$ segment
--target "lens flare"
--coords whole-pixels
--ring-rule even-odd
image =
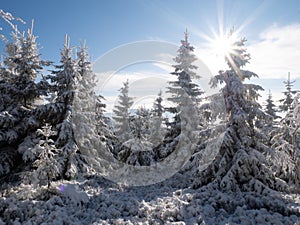
[[[211,44],[213,49],[216,54],[222,57],[228,57],[229,55],[233,53],[234,48],[233,41],[231,37],[223,36],[219,36],[214,39],[213,39]]]

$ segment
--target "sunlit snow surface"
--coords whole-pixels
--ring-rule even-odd
[[[127,187],[115,184],[100,177],[93,177],[87,180],[68,182],[58,182],[53,184],[50,194],[46,193],[46,188],[36,189],[27,185],[20,185],[1,190],[0,205],[0,224],[23,224],[27,225],[36,224],[70,224],[74,225],[91,224],[97,225],[106,224],[185,224],[244,224],[300,224],[300,195],[293,194],[289,195],[276,192],[260,195],[253,193],[225,193],[215,190],[211,185],[195,190],[188,188],[189,183],[186,174],[177,174],[162,183],[140,187]]]

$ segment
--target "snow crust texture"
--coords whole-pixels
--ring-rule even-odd
[[[187,187],[189,183],[183,174],[177,174],[165,182],[149,186],[139,187],[126,187],[115,184],[100,177],[94,177],[79,182],[55,183],[50,191],[43,187],[35,189],[30,185],[21,185],[2,190],[0,200],[0,224],[24,225],[43,224],[91,224],[95,225],[106,224],[218,224],[285,224],[300,224],[300,194],[284,194],[277,192],[257,194],[250,192],[222,192],[216,189],[211,184],[195,190]]]

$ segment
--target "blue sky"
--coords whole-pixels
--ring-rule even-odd
[[[39,37],[39,41],[43,47],[42,53],[46,57],[56,60],[60,57],[57,51],[61,48],[64,38],[65,33],[70,34],[72,43],[76,44],[81,40],[86,40],[94,58],[117,46],[130,42],[156,38],[177,43],[182,38],[182,34],[186,27],[192,31],[196,29],[204,33],[210,34],[211,29],[218,29],[218,17],[223,14],[224,26],[228,28],[232,26],[238,27],[247,21],[251,21],[242,32],[251,42],[258,38],[258,34],[268,27],[274,24],[283,25],[300,22],[300,1],[282,0],[274,0],[264,1],[254,0],[244,1],[236,0],[232,1],[194,0],[183,1],[179,0],[152,1],[140,0],[130,0],[126,1],[122,0],[89,0],[85,1],[77,0],[54,0],[48,1],[28,0],[24,1],[20,0],[7,0],[1,2],[0,7],[6,10],[30,23],[31,19],[35,19],[35,32]],[[203,41],[191,32],[191,43]]]
[[[293,79],[300,78],[300,69],[298,65],[300,57],[300,47],[299,43],[300,35],[300,1],[294,0],[269,0],[265,1],[253,0],[231,0],[225,1],[193,0],[183,1],[177,0],[153,1],[139,0],[89,0],[85,1],[73,0],[53,0],[49,1],[27,0],[7,0],[1,1],[0,8],[22,18],[29,26],[31,19],[35,20],[34,32],[38,36],[41,47],[42,58],[57,62],[60,56],[59,51],[63,45],[65,33],[70,35],[72,45],[79,45],[80,40],[86,40],[91,55],[94,60],[117,46],[137,41],[148,40],[160,40],[178,44],[183,37],[184,29],[188,28],[191,44],[195,46],[197,55],[209,66],[212,73],[221,69],[225,69],[221,59],[216,59],[214,54],[210,54],[204,34],[212,38],[214,30],[218,33],[220,25],[225,31],[233,26],[240,31],[240,36],[246,36],[252,60],[248,68],[260,75],[261,79],[260,83],[267,89],[274,89],[274,97],[279,99],[282,86],[282,81],[290,70]],[[0,24],[4,29],[1,33],[8,34],[9,30],[2,20]],[[295,88],[300,89],[300,79],[295,84]],[[27,26],[19,25],[22,30]],[[270,79],[274,81],[268,83]]]

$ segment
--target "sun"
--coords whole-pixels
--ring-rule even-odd
[[[217,36],[213,39],[212,39],[210,44],[212,48],[214,53],[218,56],[223,57],[229,57],[231,53],[232,55],[234,52],[234,44],[233,37],[228,35],[219,35],[221,36]]]
[[[217,37],[214,41],[213,39],[213,43],[212,43],[214,51],[219,55],[222,56],[226,56],[230,53],[232,49],[232,45],[229,39],[225,37]]]

